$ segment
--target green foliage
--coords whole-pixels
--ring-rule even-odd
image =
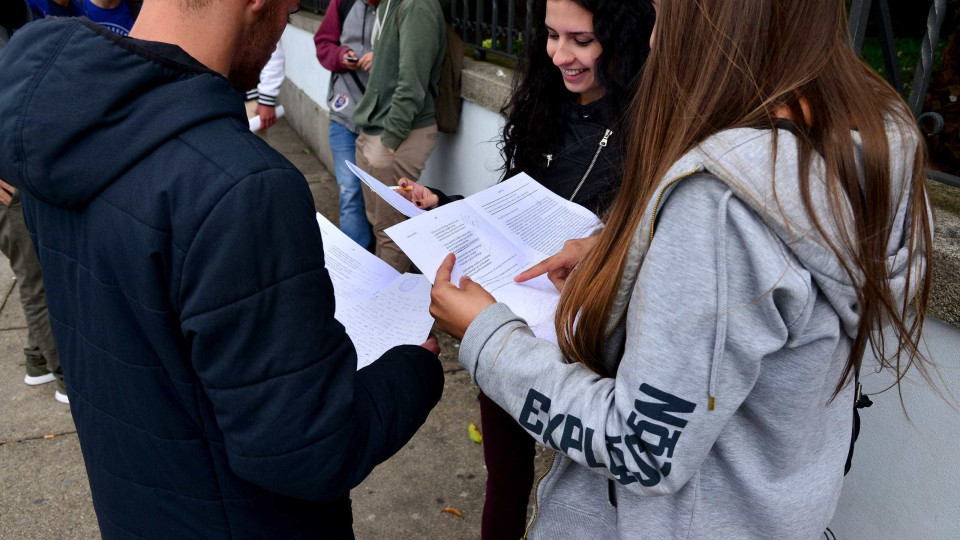
[[[524,52],[525,43],[523,39],[516,39],[513,43],[512,51],[507,51],[518,57],[522,57]],[[488,49],[499,50],[504,50],[504,43],[500,40],[497,41],[496,47],[493,46],[492,37],[481,41],[481,47]]]
[[[915,38],[896,38],[895,43],[897,58],[900,65],[905,94],[909,95],[920,58],[922,40]],[[883,53],[880,39],[876,37],[867,37],[864,41],[862,56],[863,60],[883,77],[887,79],[888,75],[883,58]],[[940,42],[934,57],[934,70],[939,68],[943,51],[947,42],[944,38]]]

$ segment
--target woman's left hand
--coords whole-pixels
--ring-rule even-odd
[[[455,262],[455,255],[451,253],[444,260],[438,270],[431,293],[430,313],[435,318],[438,328],[461,341],[471,322],[487,307],[495,303],[495,298],[480,285],[474,282],[467,275],[460,278],[460,288],[451,283],[450,278]]]

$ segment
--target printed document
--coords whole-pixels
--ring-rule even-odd
[[[402,344],[420,345],[426,341],[434,322],[429,313],[431,283],[423,276],[415,274],[401,274],[349,238],[321,214],[316,213],[324,247],[325,265],[333,283],[336,306],[335,317],[345,328],[357,351],[358,357],[357,370],[370,364],[392,347]]]
[[[457,285],[461,276],[466,275],[489,291],[498,301],[506,303],[516,314],[524,318],[538,337],[557,342],[553,320],[560,294],[544,275],[521,285],[513,281],[514,277],[527,268],[560,251],[566,240],[587,237],[601,225],[599,219],[588,210],[556,195],[525,174],[520,174],[469,197],[440,207],[389,228],[386,232],[431,282],[447,253],[455,253],[458,258],[450,280]]]

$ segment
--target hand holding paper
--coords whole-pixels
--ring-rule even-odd
[[[425,211],[419,208],[388,186],[359,168],[354,164],[347,161],[346,163],[349,169],[365,184],[373,191],[406,217],[414,217],[423,214]]]
[[[462,276],[459,281],[459,288],[451,282],[451,274],[457,257],[451,253],[444,259],[437,272],[431,294],[430,314],[434,317],[439,328],[459,340],[463,338],[464,333],[472,321],[487,307],[495,303],[496,299],[480,285],[472,280],[467,276]]]
[[[255,132],[259,131],[261,128],[261,119],[259,115],[253,117],[248,120],[249,126],[250,131]],[[275,108],[275,119],[278,120],[285,115],[285,110],[282,105]]]
[[[584,208],[558,197],[524,173],[465,199],[441,207],[387,229],[388,234],[414,263],[428,276],[436,275],[447,254],[456,253],[456,264],[452,267],[450,279],[455,283],[465,274],[527,321],[537,336],[555,342],[556,337],[553,319],[559,297],[556,287],[543,275],[522,283],[515,282],[514,278],[526,268],[559,252],[566,240],[587,237],[601,224],[596,216]]]
[[[430,283],[423,275],[400,274],[387,264],[358,245],[318,212],[317,219],[322,235],[326,267],[333,283],[336,306],[335,317],[345,328],[357,351],[359,369],[373,362],[394,346],[404,344],[420,345],[432,351],[439,346],[430,341],[429,333],[434,321],[429,315]]]

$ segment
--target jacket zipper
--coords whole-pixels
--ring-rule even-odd
[[[579,191],[591,172],[601,152],[608,144],[609,138],[614,132],[606,128],[604,135],[599,143],[598,148],[592,160],[578,185],[569,199],[571,202]],[[529,533],[531,531],[537,520],[539,512],[539,505],[537,499],[539,486],[541,482],[552,469],[553,462],[556,458],[556,452],[553,452],[553,456],[551,460],[550,465],[547,469],[538,479],[534,487],[534,514],[530,524],[524,533],[523,540],[526,540]],[[544,154],[547,160],[547,166],[549,166],[553,158],[553,154]]]
[[[599,144],[596,152],[592,160],[587,169],[573,193],[568,200],[572,201],[582,187],[594,167],[599,156],[603,149],[607,146],[609,137],[613,134],[613,131],[606,129],[604,135]]]
[[[683,174],[671,180],[661,188],[656,198],[651,218],[651,222],[650,243],[652,243],[655,231],[655,221],[663,195],[668,188],[679,181],[699,172],[699,166],[698,168]],[[611,329],[606,335],[604,340],[609,339],[625,315],[627,310],[625,308],[620,314]]]
[[[654,226],[660,203],[665,192],[668,188],[679,181],[695,174],[701,169],[698,168],[674,178],[661,188],[657,196],[653,209],[651,220],[651,228],[650,241],[652,242],[654,231]],[[538,494],[539,486],[543,479],[551,472],[553,463],[556,458],[556,452],[553,452],[553,456],[551,460],[550,465],[544,473],[538,478],[534,488],[534,512],[533,517],[522,538],[523,540],[527,539],[529,533],[535,525],[538,518],[539,511]],[[627,309],[624,309],[613,326],[610,332],[606,335],[605,340],[609,338],[620,323],[626,313]],[[601,143],[601,149],[606,145],[607,138],[613,132],[607,129],[607,133]],[[594,156],[595,163],[597,156]],[[590,172],[588,168],[587,175]]]
[[[541,482],[545,477],[552,470],[552,466],[556,457],[556,452],[554,451],[547,470],[538,478],[534,488],[534,513],[530,524],[525,531],[522,540],[527,540],[528,535],[537,521],[539,510],[538,499],[537,501],[538,493],[538,489]]]

